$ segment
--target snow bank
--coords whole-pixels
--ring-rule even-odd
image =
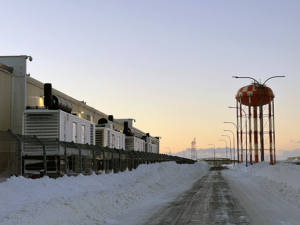
[[[194,178],[198,175],[206,173],[208,167],[206,163],[197,163],[190,165],[180,165],[173,162],[165,162],[156,164],[144,165],[140,165],[136,170],[115,174],[109,174],[85,176],[69,177],[65,176],[57,179],[51,179],[47,177],[34,180],[21,177],[12,177],[5,182],[0,184],[0,224],[61,224],[65,225],[72,224],[103,224],[107,218],[114,218],[140,203],[145,201],[150,198],[167,192]]]
[[[287,163],[283,163],[283,162],[270,166],[268,162],[262,162],[249,167],[248,168],[249,171],[252,175],[265,177],[269,179],[273,180],[277,182],[281,182],[298,189],[300,188],[300,166],[298,165]]]
[[[230,169],[240,172],[245,173],[245,178],[249,179],[253,182],[257,183],[260,187],[264,191],[279,197],[283,199],[300,208],[300,166],[298,165],[288,163],[280,162],[274,165],[271,165],[267,162],[262,162],[246,167],[245,168],[245,164],[240,164],[235,166],[231,166]]]

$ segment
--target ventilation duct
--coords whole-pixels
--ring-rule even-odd
[[[45,83],[44,86],[44,105],[47,109],[50,105],[51,106],[53,100],[52,95],[52,84],[50,83]]]

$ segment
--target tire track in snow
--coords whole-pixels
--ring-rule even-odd
[[[153,225],[162,224],[251,224],[251,220],[242,206],[232,192],[231,189],[222,175],[221,172],[210,171],[193,185],[192,188],[178,196],[176,200],[168,204],[160,210],[160,212],[153,214],[144,224],[149,224]]]

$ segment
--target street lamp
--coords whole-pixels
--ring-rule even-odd
[[[227,157],[227,144],[226,140],[219,139],[221,140],[218,141],[222,141],[226,142],[226,159]]]
[[[209,145],[213,145],[214,147],[214,167],[215,165],[215,146],[212,144],[207,144]]]
[[[235,125],[237,134],[237,152],[238,164],[240,162],[239,157],[239,139],[238,132],[238,128],[236,124],[232,122],[222,122],[225,123],[230,123],[234,125]]]
[[[233,131],[229,130],[223,130],[226,131],[231,132],[233,135],[233,142],[234,148],[233,146],[234,150],[234,166],[235,164],[235,142],[234,135]],[[226,122],[225,121],[225,123],[226,123]]]
[[[260,116],[261,138],[261,161],[264,161],[264,141],[263,124],[263,113],[262,108],[263,110],[263,99],[262,97],[263,93],[263,89],[266,87],[264,86],[267,81],[273,78],[282,78],[286,76],[274,76],[269,78],[262,84],[260,83],[255,79],[251,77],[242,77],[234,76],[231,78],[246,78],[251,79],[259,85],[260,89]]]
[[[231,146],[231,138],[227,135],[221,135],[223,136],[227,136],[230,140],[230,161],[232,159]]]
[[[247,166],[247,134],[248,136],[247,129],[247,115],[245,111],[243,111],[245,110],[239,107],[230,107],[229,105],[229,108],[235,108],[240,109],[245,113],[246,123],[246,168]]]
[[[164,147],[169,149],[169,156],[170,154],[170,148],[166,147]]]

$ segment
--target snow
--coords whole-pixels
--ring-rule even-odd
[[[115,174],[112,173],[99,175],[93,174],[89,176],[79,175],[76,177],[71,177],[65,176],[60,178],[54,179],[47,177],[39,179],[28,179],[21,177],[12,177],[5,182],[0,184],[0,225],[17,224],[61,224],[65,225],[74,224],[95,224],[114,223],[116,217],[145,203],[152,204],[153,199],[159,200],[158,197],[171,192],[175,189],[181,189],[196,178],[204,174],[208,171],[208,167],[206,163],[184,164],[181,165],[174,162],[159,163],[146,165],[140,165],[136,170]]]
[[[166,162],[146,165],[141,165],[135,170],[115,174],[111,173],[99,175],[93,174],[89,176],[80,175],[71,177],[66,176],[55,179],[47,177],[39,179],[28,179],[21,177],[13,177],[0,184],[0,225],[19,224],[60,224],[64,225],[77,224],[125,224],[129,224],[133,221],[137,224],[156,210],[160,209],[163,205],[175,199],[178,194],[191,187],[193,183],[208,172],[208,167],[206,163],[185,164],[181,165],[174,162]],[[300,166],[293,164],[281,162],[271,166],[267,161],[253,165],[237,164],[227,166],[230,170],[223,170],[222,174],[243,206],[256,224],[299,224],[300,218]],[[227,217],[226,211],[219,217]]]
[[[300,175],[300,166],[288,163],[281,162],[274,165],[270,165],[266,162],[262,162],[254,165],[248,165],[246,168],[245,164],[233,165],[228,166],[230,170],[222,171],[224,177],[228,180],[231,187],[246,210],[255,222],[255,224],[299,224],[300,216]]]

